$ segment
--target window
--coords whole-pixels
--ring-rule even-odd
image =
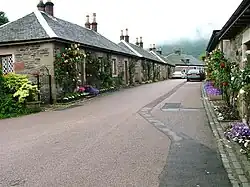
[[[7,55],[3,56],[0,56],[0,67],[2,68],[3,74],[8,74],[6,73],[14,72],[14,64],[12,55]]]
[[[117,64],[116,59],[112,59],[112,73],[113,75],[117,75]]]
[[[103,61],[103,57],[98,57],[99,65],[100,65],[99,70],[100,72],[104,72],[105,70],[104,62]]]

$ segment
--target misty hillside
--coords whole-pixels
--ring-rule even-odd
[[[167,55],[171,53],[176,49],[181,49],[182,51],[182,53],[193,55],[194,57],[199,58],[200,55],[203,54],[206,48],[208,41],[208,39],[199,39],[197,40],[180,40],[180,41],[169,44],[164,44],[161,46],[162,50],[162,53],[165,55]]]

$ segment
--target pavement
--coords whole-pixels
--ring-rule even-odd
[[[130,186],[148,187],[165,186],[171,187],[186,186],[218,187],[231,186],[229,180],[218,155],[216,146],[211,131],[208,126],[204,110],[200,98],[200,83],[186,83],[182,85],[185,80],[169,80],[145,85],[112,93],[106,96],[98,97],[75,108],[59,111],[39,113],[19,118],[0,120],[0,186],[56,187],[61,186],[111,187]],[[163,109],[165,104],[175,102],[184,106],[182,110],[176,109]]]

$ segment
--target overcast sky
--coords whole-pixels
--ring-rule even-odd
[[[142,36],[147,48],[152,43],[159,44],[168,41],[173,41],[182,38],[195,38],[200,35],[201,37],[209,35],[213,29],[220,29],[225,23],[243,0],[158,0],[127,0],[123,1],[119,0],[51,0],[55,4],[54,9],[54,15],[59,18],[84,26],[86,15],[95,12],[97,14],[98,32],[115,42],[119,42],[120,30],[122,29],[129,28],[130,42],[135,42],[135,38]],[[39,0],[0,0],[1,7],[0,9],[6,13],[11,22],[35,10]]]

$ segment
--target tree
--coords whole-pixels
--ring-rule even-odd
[[[6,15],[3,11],[0,11],[0,26],[9,22],[9,21]]]

